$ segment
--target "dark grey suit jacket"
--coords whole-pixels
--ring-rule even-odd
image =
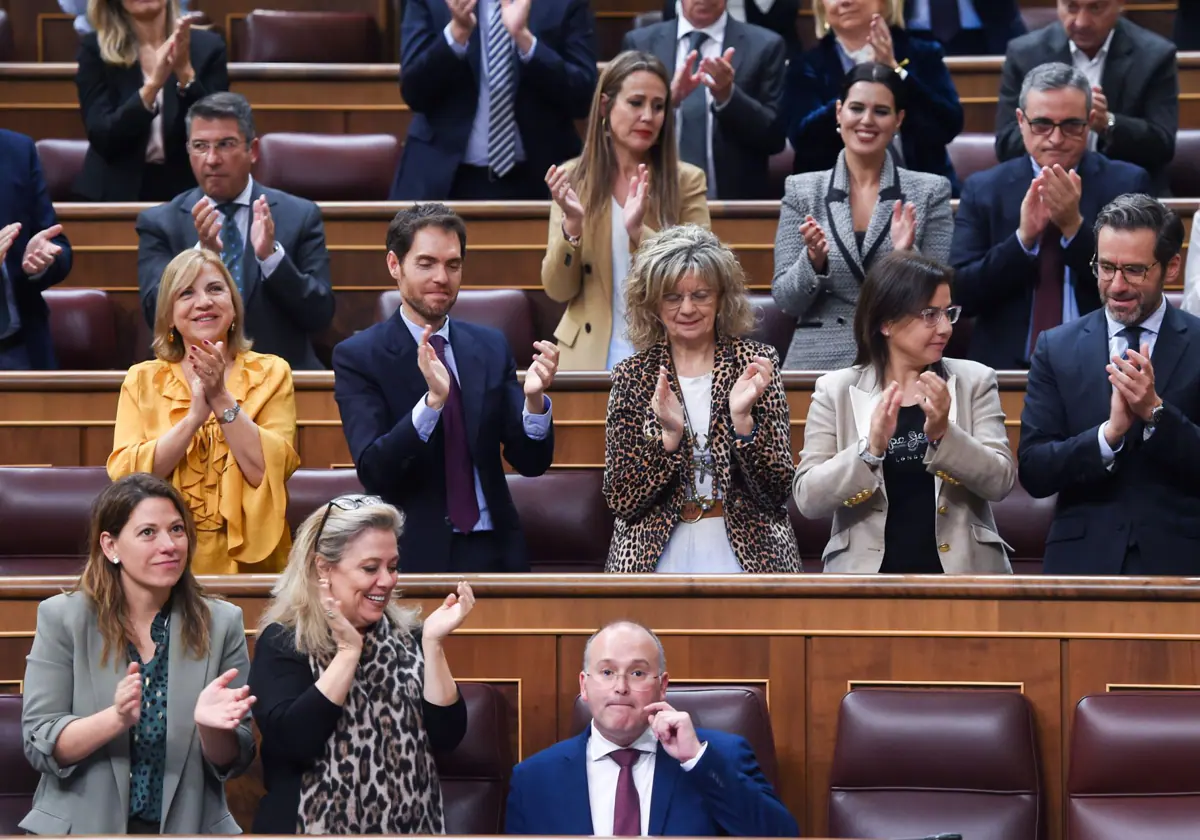
[[[1166,189],[1165,168],[1173,157],[1178,120],[1179,81],[1174,43],[1121,17],[1116,24],[1101,82],[1110,110],[1117,118],[1113,129],[1099,140],[1097,151],[1112,159],[1133,163],[1148,171],[1159,195]],[[1073,63],[1067,36],[1061,24],[1057,23],[1010,41],[1004,65],[996,124],[996,154],[1001,161],[1027,155],[1016,116],[1022,82],[1029,71],[1045,62]]]
[[[729,17],[727,21],[722,51],[732,47],[735,51],[732,61],[735,77],[733,96],[724,108],[712,111],[713,153],[717,197],[724,200],[748,199],[778,199],[780,195],[769,195],[768,158],[785,147],[786,133],[780,113],[785,70],[786,46],[780,35],[758,26],[741,22]],[[658,57],[673,75],[676,66],[677,22],[673,20],[631,31],[625,35],[620,49],[648,52]]]
[[[310,336],[326,328],[332,321],[335,305],[330,276],[329,260],[320,210],[313,202],[253,183],[251,202],[266,195],[274,223],[276,241],[286,251],[283,259],[269,278],[264,278],[247,237],[244,259],[243,292],[247,335],[254,340],[254,350],[283,357],[293,369],[324,369],[313,349]],[[198,238],[190,211],[203,194],[198,187],[175,197],[171,202],[140,212],[135,226],[139,235],[138,266],[140,300],[147,323],[153,327],[160,279],[169,261],[181,252],[196,246]]]

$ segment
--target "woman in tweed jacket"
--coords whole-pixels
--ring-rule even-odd
[[[950,183],[943,177],[897,167],[891,147],[904,119],[905,82],[896,71],[874,62],[857,65],[846,76],[838,106],[838,127],[845,146],[833,170],[789,176],[776,237],[773,297],[781,309],[799,320],[785,363],[787,369],[826,370],[849,366],[856,355],[853,321],[859,289],[873,261],[894,250],[915,250],[942,263],[948,261],[953,230]]]

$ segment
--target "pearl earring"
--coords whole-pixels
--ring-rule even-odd
[[[115,555],[110,558],[110,562],[114,565],[119,565],[120,562],[118,556]]]

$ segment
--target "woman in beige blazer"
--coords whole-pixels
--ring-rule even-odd
[[[569,304],[554,334],[560,350],[559,370],[606,370],[635,352],[625,333],[624,286],[632,252],[655,230],[684,222],[710,227],[705,174],[701,169],[678,161],[673,110],[683,91],[671,89],[671,77],[662,62],[651,54],[631,51],[619,54],[602,72],[592,103],[582,157],[549,169],[545,178],[553,199],[549,223],[548,245],[541,272],[542,284],[551,299]]]
[[[195,545],[195,527],[185,501],[168,482],[145,473],[134,473],[105,488],[93,507],[89,558],[74,592],[53,596],[39,605],[36,632],[25,673],[22,733],[25,756],[42,776],[30,810],[19,826],[33,834],[240,834],[227,806],[223,782],[247,769],[256,751],[248,713],[254,701],[245,685],[249,665],[241,608],[205,597],[190,568]]]
[[[818,378],[805,426],[805,444],[792,486],[799,511],[809,518],[833,516],[832,536],[822,555],[826,572],[946,573],[955,574],[1011,573],[1006,544],[998,534],[989,503],[1003,499],[1013,487],[1016,467],[1008,445],[995,371],[972,361],[944,359],[942,354],[962,307],[951,306],[951,268],[911,252],[893,252],[875,263],[862,286],[854,323],[858,354],[854,365]]]

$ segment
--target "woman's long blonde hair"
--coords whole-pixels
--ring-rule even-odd
[[[608,63],[601,74],[592,100],[583,151],[571,179],[586,215],[594,217],[608,212],[612,197],[612,185],[618,170],[616,156],[608,126],[608,116],[627,78],[638,72],[648,72],[660,77],[666,89],[665,115],[659,137],[649,151],[650,203],[646,217],[647,223],[659,228],[675,224],[681,211],[677,144],[675,140],[674,109],[670,94],[671,77],[662,62],[651,53],[628,51],[620,54]]]
[[[138,62],[138,44],[131,19],[123,7],[122,0],[89,0],[87,8],[87,19],[96,31],[102,59],[106,64],[123,67],[131,67]],[[165,35],[169,36],[174,30],[175,24],[181,13],[178,0],[166,0]]]
[[[904,0],[884,0],[884,12],[883,17],[890,26],[903,28],[905,24],[904,11]],[[830,30],[824,11],[824,0],[812,0],[816,35],[818,39],[824,37]]]
[[[332,502],[311,513],[297,530],[286,568],[279,576],[273,589],[271,602],[263,612],[258,625],[260,634],[268,625],[277,623],[294,632],[296,650],[326,663],[336,654],[336,645],[326,618],[319,591],[318,559],[333,566],[341,562],[346,546],[362,533],[372,530],[391,531],[398,538],[403,528],[404,516],[396,507],[385,503],[365,505],[352,510],[344,510]],[[391,626],[400,630],[410,630],[419,625],[420,607],[400,607],[394,600],[384,610]]]
[[[252,341],[246,337],[244,330],[244,305],[240,294],[227,268],[216,253],[203,249],[189,249],[180,253],[168,264],[161,278],[158,291],[152,347],[158,359],[176,363],[182,361],[186,353],[182,337],[172,323],[174,305],[181,292],[192,285],[204,267],[209,266],[220,272],[230,293],[234,311],[234,317],[226,338],[226,356],[230,360],[252,348]]]
[[[87,596],[96,608],[98,626],[104,641],[100,665],[106,666],[114,653],[118,662],[125,662],[126,645],[135,635],[133,629],[128,627],[128,610],[121,582],[122,566],[107,559],[101,545],[101,537],[105,532],[115,538],[126,526],[138,505],[147,499],[164,498],[172,503],[183,520],[188,538],[188,548],[183,573],[172,589],[173,609],[180,613],[182,620],[181,639],[196,660],[207,658],[210,643],[209,624],[211,614],[202,588],[193,574],[191,566],[196,544],[196,529],[191,513],[179,492],[167,481],[147,473],[135,473],[119,479],[106,487],[93,502],[89,540],[89,552],[85,567],[73,590]]]

